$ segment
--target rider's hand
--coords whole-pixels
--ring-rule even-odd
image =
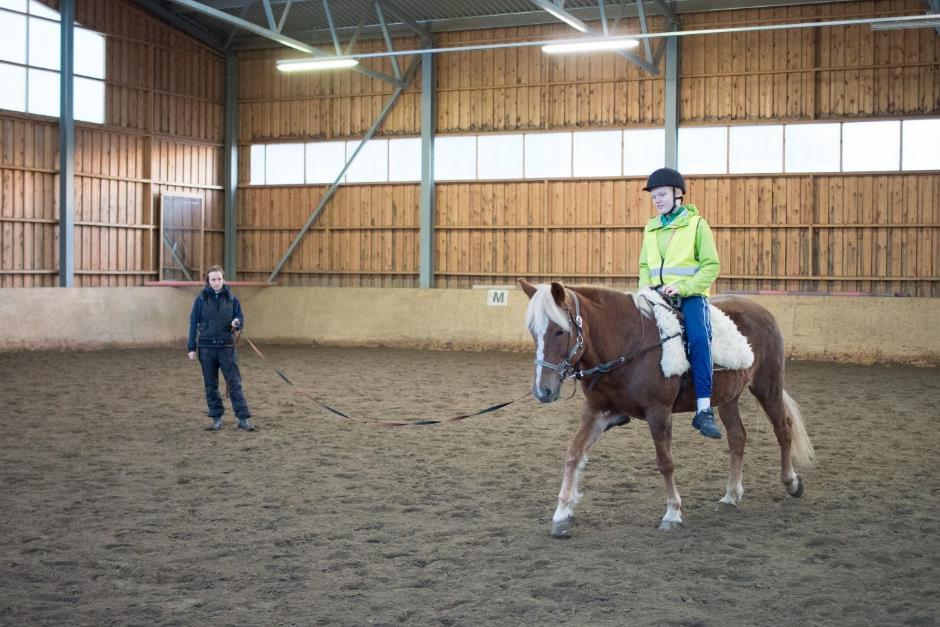
[[[672,284],[663,286],[661,290],[663,294],[670,296],[678,296],[679,292],[678,288]]]

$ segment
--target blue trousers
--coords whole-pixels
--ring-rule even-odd
[[[202,370],[205,387],[205,395],[208,407],[208,417],[213,418],[221,417],[224,413],[224,408],[219,391],[219,370],[221,370],[227,386],[229,396],[232,403],[233,411],[238,419],[246,419],[252,417],[242,390],[241,378],[237,360],[237,353],[233,345],[226,346],[200,346],[197,351]]]
[[[682,299],[681,310],[683,314],[687,339],[687,348],[696,395],[696,398],[710,398],[712,391],[712,373],[713,369],[710,346],[711,334],[710,317],[708,311],[708,299],[703,296],[691,296]]]

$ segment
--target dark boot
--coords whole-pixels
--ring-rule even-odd
[[[692,426],[700,431],[702,435],[709,438],[718,439],[722,439],[722,434],[716,423],[713,408],[710,407],[700,411],[695,414],[692,422]]]
[[[237,428],[251,432],[258,431],[258,428],[251,423],[249,418],[243,418],[245,419],[240,418],[238,421],[238,425]]]
[[[223,428],[222,419],[221,415],[216,417],[211,417],[212,423],[210,426],[206,427],[206,431],[218,431]]]

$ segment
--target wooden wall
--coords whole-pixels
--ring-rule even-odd
[[[205,201],[207,226],[206,257],[213,264],[222,258],[222,115],[223,61],[219,56],[143,12],[128,0],[85,0],[77,4],[77,23],[107,35],[106,86],[106,124],[76,124],[75,197],[75,286],[138,285],[157,278],[159,224],[159,194],[167,190],[201,194]],[[0,286],[49,286],[58,284],[58,126],[57,119],[0,111]]]
[[[940,174],[912,173],[690,177],[690,196],[713,224],[723,263],[718,290],[784,290],[794,292],[866,292],[940,296]],[[688,37],[681,40],[681,124],[718,124],[936,116],[940,111],[940,39],[932,29],[873,32],[867,25]],[[516,276],[633,286],[642,229],[652,212],[640,178],[589,180],[437,183],[435,286],[446,287],[510,283]],[[614,55],[545,56],[537,47],[442,54],[437,57],[437,129],[441,134],[653,127],[663,124],[663,82]],[[323,186],[250,187],[246,149],[251,143],[358,137],[366,130],[389,87],[354,73],[298,76],[276,75],[272,61],[285,55],[257,52],[241,56],[241,179],[239,189],[239,278],[265,279],[327,187]],[[281,284],[415,286],[418,278],[418,185],[411,184],[344,186],[280,276]],[[683,16],[683,28],[691,29],[921,13],[918,0],[888,0],[742,11],[722,11]],[[440,34],[436,43],[446,46],[571,35],[563,24]],[[412,87],[381,132],[384,136],[419,134],[419,93]]]
[[[76,137],[76,285],[137,285],[156,276],[160,192],[199,193],[205,200],[207,221],[206,264],[222,258],[222,58],[144,13],[128,0],[87,0],[78,6],[80,23],[108,35],[107,124],[79,125]],[[690,195],[714,226],[724,264],[719,289],[753,290],[897,292],[939,296],[940,174],[912,173],[690,177]],[[683,125],[937,116],[940,112],[940,39],[932,29],[873,32],[867,25],[689,37],[682,39],[680,113]],[[651,211],[638,177],[597,180],[462,182],[437,184],[436,286],[453,287],[510,282],[517,276],[624,285],[633,284],[641,229]],[[545,56],[535,47],[438,55],[436,127],[441,134],[655,127],[663,124],[663,82],[614,55]],[[265,280],[326,188],[322,186],[248,186],[249,146],[254,143],[358,138],[368,128],[392,90],[389,85],[354,72],[286,75],[275,72],[274,61],[292,53],[274,49],[240,54],[238,235],[239,280]],[[341,190],[281,274],[281,284],[415,286],[418,278],[418,186],[414,184],[348,185]],[[55,285],[57,278],[57,124],[53,119],[0,111],[0,286]],[[684,15],[685,29],[921,13],[919,0],[885,0]],[[570,36],[567,26],[550,25],[440,34],[436,42],[445,45]],[[402,96],[379,133],[384,136],[417,136],[421,127],[418,82]],[[372,60],[368,65],[391,73],[389,60]],[[396,48],[414,47],[413,39],[399,39]]]

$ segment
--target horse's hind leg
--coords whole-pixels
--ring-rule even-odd
[[[725,495],[719,500],[719,507],[726,505],[737,507],[741,502],[743,495],[743,460],[746,441],[746,432],[739,412],[738,397],[718,406],[720,417],[725,427],[728,439],[730,455],[730,463],[728,481]]]
[[[752,384],[751,389],[772,423],[777,440],[781,450],[781,480],[788,494],[796,499],[802,496],[804,488],[802,480],[796,472],[793,459],[808,466],[812,464],[814,456],[813,448],[803,425],[801,413],[798,404],[783,390],[782,382],[776,382],[763,386]]]
[[[587,453],[604,432],[611,418],[608,414],[600,414],[586,406],[582,415],[580,427],[568,446],[557,507],[553,516],[551,535],[557,538],[569,538],[574,518],[574,509],[582,495],[578,490],[578,485],[582,471],[588,460]]]

